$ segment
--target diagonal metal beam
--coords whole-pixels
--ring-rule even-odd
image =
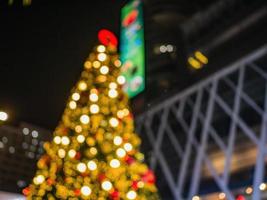
[[[217,83],[218,83],[216,79],[214,79],[212,83],[212,84],[209,101],[208,100],[208,105],[206,118],[203,129],[201,135],[201,145],[197,155],[193,172],[192,177],[192,181],[189,192],[189,198],[191,199],[198,191],[200,179],[201,169],[203,160],[203,156],[206,149],[208,136],[208,129],[210,125],[211,120],[214,107],[214,100],[216,95],[217,87]]]
[[[190,130],[188,130],[188,139],[186,144],[185,153],[182,159],[182,162],[180,172],[178,172],[177,192],[178,190],[181,194],[182,189],[183,191],[185,180],[186,175],[186,171],[188,168],[189,160],[192,150],[192,144],[197,123],[197,117],[200,110],[200,106],[202,99],[203,91],[201,90],[199,90],[197,94],[197,97],[195,106],[193,112],[193,117],[191,123]]]
[[[229,132],[228,144],[228,148],[226,154],[226,158],[224,167],[224,171],[223,176],[225,183],[228,183],[229,176],[229,172],[231,164],[232,157],[235,139],[236,137],[236,132],[237,126],[236,126],[238,118],[237,118],[239,111],[240,108],[241,94],[243,86],[244,76],[244,66],[242,66],[239,71],[238,83],[237,86],[234,102],[233,112],[232,116],[232,120]]]
[[[263,181],[264,176],[265,158],[265,154],[267,135],[267,82],[265,85],[265,95],[264,110],[265,110],[261,125],[260,142],[259,142],[257,159],[255,169],[255,171],[253,183],[253,193],[252,200],[256,200],[261,199],[261,192],[259,188],[260,185]]]

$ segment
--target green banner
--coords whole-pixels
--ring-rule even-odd
[[[122,8],[121,34],[120,49],[120,54],[122,63],[121,74],[126,77],[126,82],[123,88],[130,98],[135,96],[144,90],[145,86],[145,65],[144,42],[144,33],[143,20],[142,5],[140,0],[135,0],[130,2]]]

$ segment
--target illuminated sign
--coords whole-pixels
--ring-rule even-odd
[[[134,0],[127,4],[122,10],[121,33],[120,54],[122,63],[122,67],[121,71],[122,75],[126,77],[126,82],[123,88],[126,93],[127,93],[129,97],[133,97],[143,91],[145,87],[145,65],[144,42],[144,37],[143,20],[142,5],[140,0]]]

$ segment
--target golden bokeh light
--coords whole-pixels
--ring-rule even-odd
[[[78,101],[80,98],[80,94],[78,93],[73,93],[72,98],[74,101]]]
[[[85,141],[85,137],[83,135],[79,135],[77,136],[77,140],[79,143],[83,143]]]
[[[85,196],[89,196],[91,193],[92,192],[90,187],[88,186],[83,186],[81,189],[81,193]]]
[[[121,85],[125,84],[126,80],[124,76],[121,75],[117,77],[117,82]]]
[[[74,101],[70,101],[69,104],[70,109],[75,109],[77,106],[76,102]]]
[[[105,51],[106,49],[104,45],[100,45],[97,47],[97,51],[100,53],[106,52]]]
[[[84,64],[84,66],[86,69],[90,69],[92,67],[92,63],[90,61],[86,61]]]
[[[104,53],[99,53],[97,57],[98,57],[98,60],[103,62],[104,61],[107,59],[107,55]]]
[[[105,75],[108,74],[109,70],[110,69],[106,66],[102,66],[100,69],[100,73]]]
[[[82,115],[80,118],[81,123],[86,124],[88,124],[90,121],[90,119],[88,115]]]
[[[104,181],[101,185],[104,190],[108,191],[112,189],[112,183],[109,181]]]
[[[78,89],[81,91],[85,91],[87,89],[87,85],[85,81],[80,81],[78,85]]]
[[[96,104],[92,104],[90,107],[90,112],[93,114],[95,114],[99,112],[99,106]]]

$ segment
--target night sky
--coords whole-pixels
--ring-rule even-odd
[[[10,123],[14,124],[24,121],[50,129],[54,129],[60,119],[66,103],[70,90],[77,80],[83,68],[83,63],[95,44],[97,44],[97,33],[100,29],[105,28],[110,29],[118,35],[119,31],[120,17],[120,9],[127,2],[124,0],[103,0],[93,1],[89,0],[75,1],[33,0],[31,7],[22,7],[21,3],[10,7],[1,5],[0,14],[0,23],[1,25],[0,34],[0,109],[8,112],[10,116]]]

